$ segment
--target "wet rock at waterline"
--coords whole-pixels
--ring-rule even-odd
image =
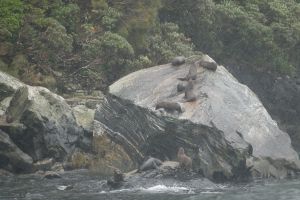
[[[17,173],[20,172],[31,172],[32,170],[32,165],[33,161],[31,157],[29,156],[16,146],[6,133],[1,130],[0,131],[0,169],[4,169],[13,172]]]
[[[299,169],[299,157],[292,147],[290,138],[285,132],[281,131],[253,92],[246,86],[240,83],[222,66],[218,66],[215,72],[201,67],[197,68],[197,78],[194,85],[194,92],[196,96],[196,102],[184,102],[183,94],[177,92],[178,78],[184,76],[189,68],[188,64],[174,68],[169,64],[136,71],[122,78],[110,86],[110,93],[119,98],[108,98],[105,104],[96,111],[96,119],[111,129],[106,133],[123,143],[132,158],[138,161],[145,155],[152,153],[162,159],[173,159],[179,146],[183,146],[194,160],[194,164],[207,176],[229,177],[241,170],[245,170],[243,160],[251,156],[257,159],[247,163],[252,166],[258,176],[268,169],[273,168],[278,172],[285,168],[286,176]],[[156,104],[161,101],[178,102],[186,112],[162,115],[154,113]],[[268,158],[270,164],[262,169],[254,167]],[[209,56],[203,56],[202,61],[215,63]],[[277,177],[277,173],[273,171],[272,176]]]

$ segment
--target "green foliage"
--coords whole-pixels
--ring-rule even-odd
[[[225,63],[234,61],[238,62],[243,61],[246,65],[256,69],[271,70],[287,73],[293,73],[295,70],[295,66],[299,65],[299,49],[300,35],[299,28],[300,14],[300,5],[293,0],[264,0],[258,1],[254,0],[250,1],[230,0],[222,1],[218,0],[188,0],[184,2],[177,0],[165,0],[166,4],[162,10],[161,18],[163,20],[177,22],[187,35],[191,37],[197,48],[202,50],[210,54]]]
[[[69,3],[71,4],[64,5],[58,8],[53,10],[51,16],[61,23],[66,29],[69,32],[73,32],[76,30],[76,26],[77,26],[80,20],[80,14],[79,16],[80,10],[80,9],[77,4]]]
[[[102,24],[105,28],[106,30],[110,31],[116,28],[117,23],[122,15],[120,15],[122,14],[115,9],[110,7],[108,8],[104,11],[104,16],[102,18]]]
[[[148,39],[148,46],[147,51],[150,59],[153,63],[153,65],[158,64],[166,63],[170,61],[170,59],[176,56],[180,55],[189,56],[195,54],[193,50],[193,46],[189,39],[184,36],[185,35],[179,32],[179,28],[176,24],[172,23],[165,23],[160,26],[160,30]]]
[[[24,8],[24,5],[22,1],[20,0],[1,0],[0,3],[0,26],[1,28],[4,27],[9,31],[13,33],[17,31],[20,27],[21,26]]]
[[[142,0],[138,1],[134,0],[113,0],[115,1],[110,1],[111,5],[115,8],[122,12],[123,16],[122,18],[122,22],[118,28],[119,34],[126,38],[133,46],[136,51],[142,51],[145,45],[150,32],[157,24],[157,17],[158,11],[161,6],[161,0]]]

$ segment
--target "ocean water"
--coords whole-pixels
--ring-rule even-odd
[[[195,184],[188,186],[184,183],[173,183],[163,184],[159,181],[146,186],[142,185],[132,188],[109,191],[103,189],[106,181],[101,177],[91,174],[86,171],[76,171],[64,173],[61,179],[56,179],[50,180],[44,179],[37,175],[24,175],[9,177],[0,177],[0,200],[88,200],[165,200],[300,200],[300,179],[278,180],[257,180],[250,183],[230,184],[205,184],[205,182],[201,184]],[[72,188],[68,190],[63,190],[70,184]]]

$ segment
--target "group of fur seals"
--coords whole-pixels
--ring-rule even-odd
[[[187,170],[192,168],[192,159],[186,155],[183,148],[181,147],[180,147],[177,154],[177,158],[179,163],[179,166],[184,169],[188,169]]]
[[[162,161],[156,158],[154,158],[150,156],[146,159],[146,160],[139,168],[137,172],[140,172],[152,169],[158,169],[158,168],[162,163]]]
[[[196,80],[197,76],[197,67],[198,63],[196,62],[194,62],[190,67],[188,74],[183,78],[177,78],[182,81],[187,81],[187,84],[185,85],[181,83],[180,82],[177,86],[177,92],[183,92],[183,90],[185,94],[184,97],[186,101],[187,102],[191,102],[196,100],[196,96],[193,91],[193,81]]]
[[[164,101],[160,102],[156,104],[156,108],[155,108],[156,110],[162,108],[166,111],[168,112],[172,112],[176,111],[182,113],[183,111],[179,103],[175,102],[169,102]]]

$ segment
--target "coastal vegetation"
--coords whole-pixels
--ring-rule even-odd
[[[80,89],[90,92],[95,89],[105,90],[108,85],[117,79],[135,70],[169,62],[172,57],[179,55],[188,56],[202,52],[207,53],[221,63],[250,68],[254,70],[291,75],[299,74],[300,61],[300,0],[252,0],[248,1],[234,0],[155,0],[151,1],[141,0],[90,0],[86,1],[74,0],[44,0],[40,1],[32,0],[1,0],[0,5],[0,70],[10,73],[28,84],[45,86],[61,93],[67,93]]]

